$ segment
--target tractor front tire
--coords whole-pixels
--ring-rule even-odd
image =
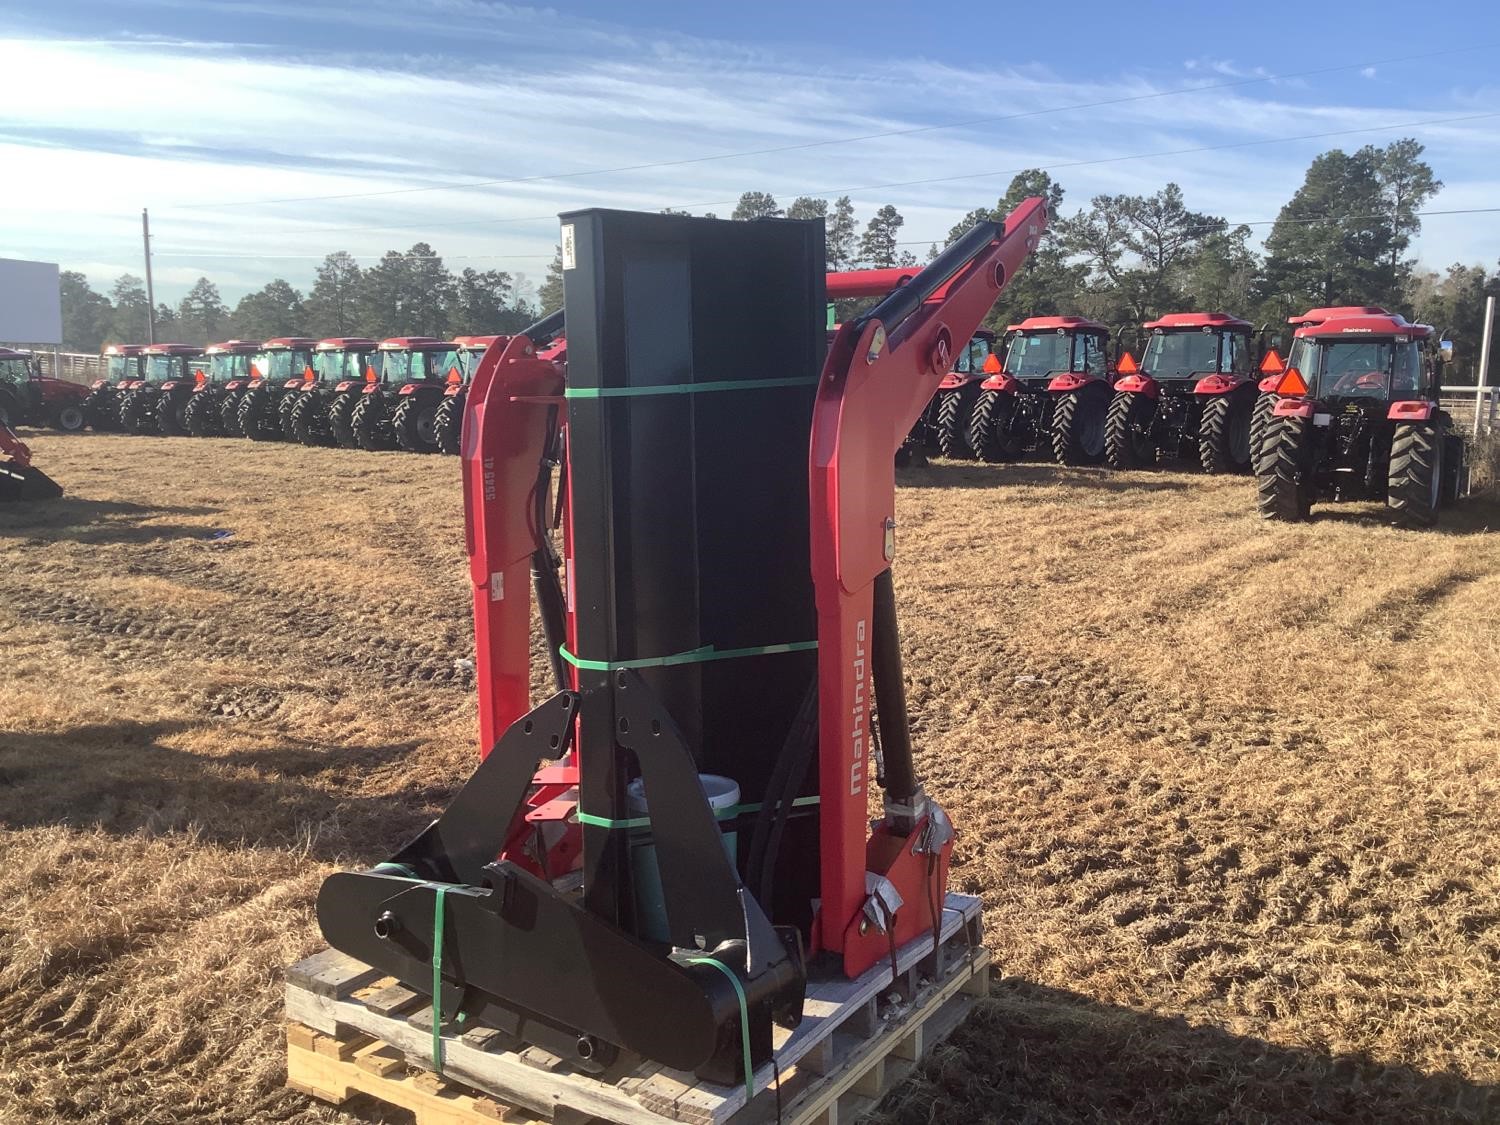
[[[114,391],[108,387],[102,387],[90,391],[89,395],[83,400],[82,409],[88,426],[98,432],[113,432],[119,429],[118,422],[118,405]]]
[[[382,402],[377,394],[362,394],[353,409],[350,421],[350,427],[360,448],[373,452],[391,450],[394,446],[394,436]]]
[[[320,393],[312,392],[303,392],[297,394],[291,410],[290,423],[293,440],[307,446],[325,446],[333,444],[332,436],[327,427],[326,415],[320,420],[319,413],[327,409]]]
[[[52,426],[57,430],[68,433],[80,432],[84,427],[86,422],[85,412],[77,401],[70,401],[59,404],[52,412],[50,420]]]
[[[455,455],[461,453],[462,428],[466,394],[460,393],[444,397],[434,416],[434,436],[438,450],[444,454]]]
[[[1255,403],[1249,394],[1237,392],[1212,396],[1203,404],[1198,433],[1199,459],[1205,474],[1227,474],[1243,472],[1252,467],[1254,448],[1252,426]]]
[[[300,396],[299,392],[291,390],[283,390],[277,403],[277,426],[282,440],[290,442],[296,440],[291,426],[291,414]]]
[[[1312,428],[1310,419],[1296,416],[1274,417],[1265,434],[1262,455],[1256,470],[1258,511],[1263,519],[1293,522],[1307,519],[1310,514],[1312,499]]]
[[[226,393],[220,402],[219,409],[222,433],[226,436],[245,436],[240,426],[239,417],[240,407],[245,394],[243,390]]]
[[[1258,472],[1260,460],[1265,441],[1265,436],[1271,422],[1276,404],[1280,401],[1280,396],[1270,392],[1258,393],[1251,418],[1250,435],[1251,468],[1253,472]]]
[[[185,420],[172,394],[163,392],[158,399],[154,413],[158,431],[164,436],[185,436],[187,432]]]
[[[975,456],[968,439],[968,427],[979,384],[970,382],[955,388],[939,391],[936,433],[938,451],[944,457],[952,459],[969,459]]]
[[[268,441],[275,440],[279,433],[272,403],[264,388],[256,388],[246,392],[240,403],[238,417],[240,431],[247,437],[254,441]]]
[[[1074,466],[1098,464],[1107,456],[1107,430],[1110,396],[1104,384],[1094,382],[1061,394],[1055,400],[1050,434],[1054,460],[1057,464]]]
[[[1444,492],[1444,458],[1447,433],[1440,420],[1398,424],[1393,437],[1388,475],[1387,506],[1398,523],[1411,527],[1428,527],[1436,523]]]
[[[416,395],[408,395],[402,399],[391,418],[391,424],[397,446],[405,451],[425,454],[436,453],[438,449],[435,432],[435,418],[440,403],[424,402]]]
[[[968,438],[971,449],[983,461],[993,463],[1015,459],[1017,452],[1010,433],[1010,429],[1016,406],[1016,397],[1013,393],[995,390],[981,391],[970,415]]]
[[[1150,431],[1155,409],[1153,401],[1143,393],[1126,391],[1113,394],[1106,419],[1105,434],[1106,460],[1110,467],[1119,470],[1134,470],[1155,462],[1156,452]]]
[[[153,418],[143,395],[138,391],[132,391],[127,393],[120,405],[120,425],[125,432],[138,435],[147,435],[153,432]]]
[[[328,422],[336,444],[342,448],[351,449],[360,448],[352,426],[352,416],[358,402],[363,396],[357,393],[344,392],[336,395],[328,411]]]

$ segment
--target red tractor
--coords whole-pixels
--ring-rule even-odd
[[[457,336],[454,341],[459,347],[460,368],[455,379],[453,370],[449,372],[443,394],[443,400],[438,406],[433,422],[434,438],[438,450],[444,454],[455,455],[461,451],[462,424],[468,388],[482,356],[490,346],[497,343],[503,349],[509,338],[504,336]]]
[[[189,434],[199,437],[215,436],[224,433],[223,411],[226,398],[243,388],[251,377],[253,358],[261,351],[261,345],[253,341],[230,340],[209,345],[205,352],[208,365],[205,372],[200,373],[183,409],[181,421]]]
[[[1432,326],[1410,323],[1398,314],[1361,312],[1304,324],[1295,330],[1287,368],[1274,382],[1275,401],[1257,461],[1258,506],[1263,519],[1306,520],[1315,499],[1383,499],[1399,523],[1427,527],[1436,521],[1440,508],[1462,497],[1468,488],[1464,443],[1439,405],[1440,369],[1450,353],[1439,349]]]
[[[1114,373],[1108,360],[1109,329],[1101,323],[1075,316],[1031,317],[1007,328],[1003,363],[998,354],[991,357],[980,374],[970,377],[969,384],[978,392],[968,418],[967,443],[975,455],[988,462],[1011,460],[1037,454],[1070,465],[1098,463],[1104,456],[1104,431]]]
[[[285,337],[265,341],[254,365],[256,371],[238,403],[237,433],[256,441],[273,441],[283,439],[282,406],[292,392],[302,386],[312,365],[313,349],[316,341],[311,338]],[[292,403],[288,401],[286,408],[288,412]]]
[[[374,362],[376,342],[368,338],[330,338],[318,341],[313,352],[312,379],[304,381],[295,393],[288,421],[290,431],[288,439],[312,446],[335,445],[335,435],[330,423],[330,410],[340,404],[340,412],[346,423],[356,395],[365,384],[365,373]]]
[[[120,425],[127,432],[140,435],[155,434],[178,435],[186,433],[181,416],[194,387],[204,349],[193,345],[174,343],[148,344],[144,350],[145,377],[127,383],[119,408]]]
[[[1143,326],[1151,335],[1138,369],[1129,353],[1122,356],[1107,419],[1105,441],[1108,463],[1116,469],[1132,469],[1171,459],[1196,460],[1207,473],[1243,472],[1251,467],[1251,425],[1256,399],[1252,352],[1253,325],[1226,313],[1171,313]]]
[[[399,337],[381,341],[377,347],[379,362],[376,378],[367,381],[349,415],[349,435],[354,445],[369,451],[389,450],[398,447],[412,451],[435,452],[433,423],[447,375],[459,365],[457,343],[425,337]],[[341,444],[347,444],[335,426]]]
[[[111,344],[103,347],[101,354],[106,364],[105,377],[94,382],[82,404],[86,425],[98,431],[118,431],[120,427],[119,419],[120,401],[128,384],[143,378],[145,373],[145,345],[129,344]]]
[[[995,334],[987,329],[979,329],[959,354],[917,423],[927,445],[944,457],[967,458],[974,455],[968,441],[968,424],[971,411],[978,395],[985,365],[994,350]]]
[[[33,426],[49,425],[66,432],[75,432],[82,429],[85,423],[83,403],[91,392],[84,386],[41,374],[37,358],[30,352],[0,348],[0,425],[23,424]]]

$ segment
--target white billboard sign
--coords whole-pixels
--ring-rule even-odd
[[[51,263],[0,258],[0,341],[22,344],[61,344],[62,337],[59,278],[59,265]]]

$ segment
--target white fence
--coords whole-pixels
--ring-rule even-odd
[[[86,385],[104,376],[106,369],[106,360],[97,354],[44,351],[38,351],[42,374]]]
[[[1453,417],[1455,429],[1464,434],[1474,434],[1477,411],[1480,432],[1494,432],[1500,424],[1500,387],[1490,386],[1483,388],[1472,386],[1442,386],[1440,390],[1441,406]]]

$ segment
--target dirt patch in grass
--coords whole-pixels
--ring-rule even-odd
[[[887,1121],[1494,1120],[1500,1071],[1500,540],[1500,508],[1480,499],[1432,533],[1392,530],[1375,506],[1326,507],[1309,526],[1271,527],[1254,518],[1249,483],[1184,475],[934,463],[902,477],[897,580],[920,770],[960,827],[953,884],[984,899],[986,936],[1002,973],[991,1000],[880,1112]],[[470,772],[475,749],[470,626],[457,465],[452,459],[88,434],[34,439],[38,462],[70,490],[61,503],[0,509],[0,1119],[15,1120],[348,1120],[281,1089],[280,970],[319,945],[311,910],[319,880],[337,864],[374,860],[440,809]]]

